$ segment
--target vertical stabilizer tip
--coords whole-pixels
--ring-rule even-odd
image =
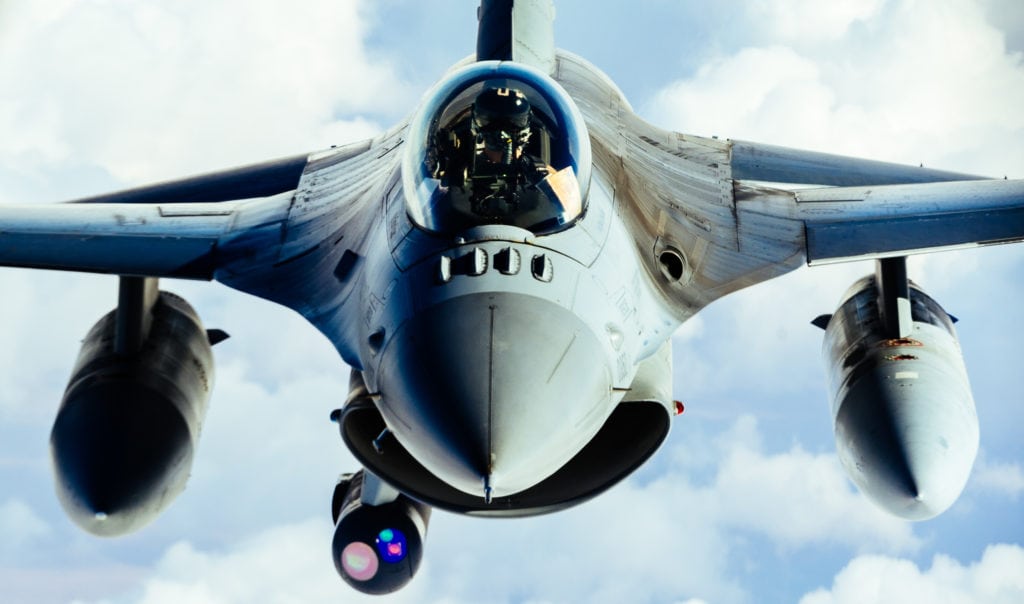
[[[484,500],[487,505],[491,504],[492,500],[492,488],[490,480],[490,476],[489,475],[484,478]]]

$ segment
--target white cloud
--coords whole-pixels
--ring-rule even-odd
[[[820,589],[800,599],[801,604],[835,604],[872,602],[877,604],[915,602],[927,602],[937,604],[1014,604],[1024,600],[1024,549],[1017,545],[1001,544],[987,547],[979,562],[964,565],[946,556],[936,555],[930,568],[924,571],[911,561],[880,556],[862,556],[854,559],[837,575],[830,590]]]
[[[763,115],[773,106],[788,112],[797,104],[813,106],[812,101],[817,99],[820,106],[827,108],[833,103],[830,91],[819,82],[819,69],[815,63],[802,57],[792,49],[780,46],[763,48],[745,48],[733,55],[716,59],[702,66],[693,79],[676,82],[665,87],[656,95],[651,113],[655,122],[681,131],[725,135],[737,130],[756,129],[755,123],[770,116]]]
[[[146,583],[139,598],[133,600],[141,604],[265,602],[270,603],[305,602],[329,602],[347,596],[335,574],[324,538],[332,533],[328,522],[308,521],[303,523],[272,528],[239,542],[230,552],[220,553],[199,551],[192,545],[182,542],[171,547],[156,566],[153,578]]]
[[[783,453],[766,455],[759,448],[755,420],[750,416],[741,418],[728,434],[728,449],[720,452],[723,458],[709,495],[715,501],[724,522],[732,526],[765,534],[775,543],[788,547],[804,547],[816,544],[835,543],[854,549],[905,551],[916,549],[920,544],[909,525],[878,510],[850,486],[834,454],[811,454],[797,445]]]
[[[0,542],[0,554],[9,555],[25,547],[31,547],[34,541],[48,536],[52,531],[48,523],[23,502],[16,499],[9,499],[0,505],[0,534],[3,538]]]
[[[427,540],[425,561],[419,577],[391,600],[397,602],[476,602],[485,594],[490,601],[584,602],[662,602],[701,598],[710,602],[744,602],[752,595],[737,586],[737,576],[743,576],[743,534],[764,538],[787,552],[837,546],[849,551],[907,552],[920,546],[910,526],[877,512],[847,485],[834,455],[812,455],[798,449],[765,454],[756,422],[747,416],[712,441],[713,452],[695,463],[708,463],[713,477],[705,483],[691,475],[695,469],[691,454],[707,445],[685,439],[673,446],[672,456],[685,462],[647,484],[632,480],[594,501],[562,514],[513,521],[463,519],[435,512]],[[173,601],[223,602],[272,601],[329,601],[347,593],[330,564],[329,545],[332,528],[323,520],[309,520],[262,530],[223,550],[182,542],[169,547],[139,589],[144,595],[130,600],[151,604]]]
[[[811,0],[759,0],[751,6],[752,16],[756,19],[765,19],[763,24],[765,29],[792,43],[804,43],[808,41],[832,40],[841,37],[851,25],[858,21],[863,21],[877,14],[884,0],[843,0],[824,3]]]
[[[733,381],[738,367],[743,367],[743,383],[733,385],[738,389],[746,387],[753,391],[783,395],[810,389],[821,392],[820,419],[825,430],[830,427],[824,388],[825,369],[821,354],[823,332],[811,325],[810,321],[819,315],[833,312],[838,306],[844,292],[857,279],[873,272],[873,264],[860,262],[825,267],[803,268],[771,281],[734,293],[703,311],[697,317],[702,322],[695,331],[685,324],[675,341],[678,395],[684,399],[708,387]],[[761,409],[759,413],[772,413],[771,409]],[[785,371],[780,371],[780,363],[785,363]]]
[[[0,143],[0,157],[22,156],[49,163],[85,156],[123,183],[136,183],[312,150],[374,134],[381,127],[355,114],[405,107],[405,96],[390,64],[366,53],[363,44],[367,28],[360,3],[351,0],[339,2],[309,2],[294,6],[268,2],[87,3],[13,3],[6,18],[7,52],[0,53],[0,125],[7,134]]]
[[[980,5],[959,0],[946,0],[925,5],[909,1],[889,2],[882,11],[869,8],[874,5],[857,3],[861,27],[846,29],[833,41],[808,48],[779,45],[787,35],[784,27],[779,38],[766,37],[767,45],[725,53],[710,61],[692,77],[663,87],[648,111],[655,122],[683,131],[755,140],[908,163],[918,163],[986,174],[1023,176],[1024,153],[1024,69],[1020,55],[1007,53],[1002,34],[986,21]],[[799,2],[771,3],[772,22],[796,22],[780,15],[805,11]],[[832,12],[830,2],[821,12],[830,17],[844,12]]]
[[[79,603],[124,589],[128,589],[138,584],[145,574],[137,567],[107,563],[91,567],[77,568],[42,569],[29,567],[15,568],[0,568],[0,594],[5,604],[58,604]],[[105,604],[113,604],[111,599],[96,600]]]
[[[1016,501],[1024,489],[1024,471],[1019,463],[1013,462],[996,462],[988,460],[986,456],[982,455],[976,464],[971,479],[979,488],[1000,493]]]
[[[7,317],[27,317],[36,314],[46,319],[39,321],[9,320],[0,324],[0,340],[15,344],[0,347],[0,379],[6,388],[0,398],[0,418],[31,418],[52,420],[73,365],[82,339],[97,320],[116,305],[117,291],[116,278],[54,273],[38,273],[22,270],[2,270],[0,274],[0,313]],[[32,369],[26,369],[25,361],[31,359]],[[69,308],[69,300],[75,300],[75,308]]]
[[[834,454],[813,454],[796,445],[783,452],[765,453],[757,420],[752,416],[742,416],[725,432],[717,436],[710,454],[697,460],[715,465],[715,475],[708,485],[697,489],[696,493],[707,500],[715,518],[728,527],[762,534],[780,547],[791,549],[837,544],[850,549],[901,552],[914,551],[921,545],[911,526],[878,510],[852,488]],[[672,452],[677,464],[684,468],[691,464],[685,460],[698,445],[679,447]],[[686,475],[671,473],[663,480],[688,482]]]

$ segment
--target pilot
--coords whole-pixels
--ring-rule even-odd
[[[510,165],[523,156],[524,149],[530,138],[531,107],[525,96],[518,90],[510,88],[490,88],[481,93],[475,100],[473,106],[471,127],[476,143],[477,154],[489,163]]]
[[[525,152],[532,133],[533,119],[530,103],[522,92],[513,88],[488,88],[479,94],[472,105],[471,132],[474,139],[474,156],[469,176],[472,192],[472,211],[479,216],[497,220],[505,216],[528,211],[536,204],[536,191],[534,186],[548,175],[551,170],[544,162],[535,159]]]

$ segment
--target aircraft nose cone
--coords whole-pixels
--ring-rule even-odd
[[[597,432],[612,409],[611,376],[606,355],[596,337],[575,314],[551,302],[519,293],[465,295],[426,309],[405,324],[382,353],[379,377],[382,413],[400,443],[430,471],[455,488],[484,498],[485,480],[494,498],[520,492],[544,480],[572,458]]]

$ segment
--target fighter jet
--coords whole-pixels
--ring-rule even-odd
[[[296,310],[329,339],[351,371],[349,396],[333,416],[345,444],[363,467],[341,477],[334,490],[334,563],[344,582],[365,593],[389,593],[407,584],[419,567],[432,508],[473,516],[516,517],[560,511],[597,496],[641,466],[662,444],[680,404],[672,400],[670,336],[682,323],[721,296],[808,265],[877,258],[876,273],[854,283],[837,310],[814,320],[824,331],[837,449],[850,478],[877,504],[901,518],[925,520],[949,508],[963,489],[978,450],[978,422],[951,316],[907,277],[907,254],[1024,240],[1024,183],[665,131],[639,119],[611,80],[583,59],[555,48],[550,1],[484,0],[480,6],[476,53],[444,74],[409,118],[372,140],[257,165],[53,205],[0,206],[0,261],[2,265],[120,275],[119,305],[87,334],[50,435],[57,495],[71,519],[97,535],[122,535],[151,522],[185,487],[214,376],[211,348],[227,335],[205,327],[186,301],[160,289],[158,278],[212,280]]]

